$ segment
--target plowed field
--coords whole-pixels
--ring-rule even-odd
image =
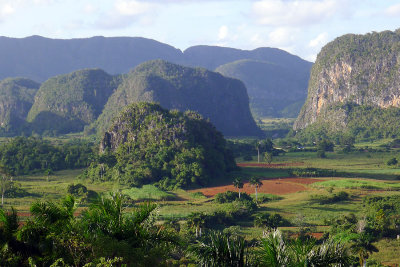
[[[283,178],[281,179],[268,179],[262,180],[263,185],[258,189],[258,193],[268,193],[277,195],[281,195],[293,193],[306,190],[308,185],[322,180],[318,179],[308,178]],[[213,197],[214,195],[228,191],[238,191],[233,185],[223,185],[225,186],[212,187],[194,190],[193,192],[202,192],[205,196],[209,197]],[[241,192],[245,192],[249,194],[253,194],[255,190],[248,182],[245,182]]]

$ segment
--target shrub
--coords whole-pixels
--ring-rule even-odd
[[[280,214],[261,213],[261,214],[256,215],[254,219],[254,225],[257,227],[263,227],[272,228],[274,229],[278,227],[285,226],[291,226],[291,223],[287,220],[283,218]]]
[[[215,197],[215,201],[219,203],[230,203],[236,200],[239,200],[239,193],[237,192],[232,191],[228,191],[223,193],[218,193]],[[241,195],[240,200],[242,201],[247,200],[252,201],[252,198],[246,193],[241,193]]]
[[[338,175],[338,173],[334,170],[325,169],[309,168],[301,169],[303,168],[297,168],[289,170],[289,174],[290,176],[303,177],[337,177]]]
[[[266,203],[272,201],[280,200],[284,198],[280,196],[269,194],[267,194],[259,193],[258,196],[258,202],[261,203]]]
[[[324,150],[317,150],[317,157],[320,158],[326,158],[326,155]]]
[[[75,196],[79,197],[84,195],[88,191],[86,186],[83,185],[79,183],[75,185],[73,184],[68,185],[67,192],[72,195]]]
[[[6,190],[4,195],[8,198],[18,198],[28,196],[32,195],[24,189],[20,187],[22,186],[21,185],[16,183],[13,183],[12,187]]]
[[[190,196],[194,198],[200,198],[198,199],[206,198],[206,196],[201,192],[193,192],[195,193],[191,193]]]
[[[330,195],[311,195],[310,198],[311,201],[316,202],[320,204],[328,204],[337,203],[337,202],[349,200],[349,198],[350,198],[348,193],[344,191],[340,191],[340,192]]]
[[[388,160],[386,164],[389,166],[396,165],[397,165],[398,161],[396,158],[392,158]]]

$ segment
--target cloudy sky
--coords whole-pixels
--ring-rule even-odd
[[[161,41],[183,50],[191,46],[201,44],[225,46],[243,49],[253,49],[259,47],[278,47],[308,60],[314,60],[321,47],[338,36],[348,33],[365,33],[373,31],[394,30],[400,27],[400,0],[201,0],[5,0],[0,0],[0,36],[21,37],[39,35],[51,38],[78,38],[96,36],[141,36]]]

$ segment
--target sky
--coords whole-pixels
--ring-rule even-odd
[[[125,36],[150,38],[173,46],[182,50],[195,45],[214,45],[245,49],[254,49],[258,47],[274,47],[282,49],[310,61],[314,61],[321,48],[327,43],[342,35],[349,33],[362,34],[374,31],[393,30],[400,28],[400,0],[29,0],[0,0],[0,36],[20,38],[35,35],[59,39],[82,38],[97,36]]]

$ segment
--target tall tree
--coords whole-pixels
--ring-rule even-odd
[[[260,179],[256,177],[252,177],[249,182],[250,182],[251,186],[253,186],[255,189],[256,201],[258,201],[258,194],[257,189],[263,185],[263,184],[260,180]]]
[[[191,213],[193,214],[189,215],[187,222],[190,228],[194,228],[195,230],[195,232],[196,238],[201,237],[202,233],[202,227],[204,227],[205,223],[205,215],[206,214],[197,212],[195,213]]]
[[[1,179],[0,183],[1,191],[1,206],[5,205],[4,204],[4,198],[6,191],[12,187],[12,177],[13,173],[11,169],[3,165],[0,165],[0,171]]]
[[[264,155],[265,160],[268,164],[272,164],[271,163],[273,159],[273,153],[271,152],[265,152]]]
[[[244,184],[241,179],[242,178],[236,178],[233,182],[234,187],[237,188],[238,188],[239,194],[239,198],[240,200],[241,193],[240,189],[243,188]]]
[[[360,233],[356,238],[352,240],[352,243],[350,247],[353,252],[358,255],[359,259],[360,266],[366,266],[366,261],[371,253],[373,252],[377,252],[379,251],[372,243],[371,241],[372,237],[364,233]]]

